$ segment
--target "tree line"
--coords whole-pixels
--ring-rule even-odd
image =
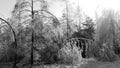
[[[120,38],[119,30],[120,32],[119,23],[119,13],[112,10],[103,10],[102,15],[98,17],[97,16],[95,21],[90,17],[81,13],[79,4],[74,10],[70,5],[68,1],[63,1],[66,5],[65,9],[64,7],[65,12],[62,13],[62,17],[58,18],[51,12],[49,10],[48,2],[45,0],[17,0],[13,10],[12,13],[11,17],[7,19],[0,17],[0,61],[1,63],[6,62],[13,62],[13,64],[14,68],[20,63],[30,64],[31,66],[35,63],[42,63],[46,64],[57,63],[78,63],[81,59],[81,52],[79,48],[79,47],[84,46],[83,49],[87,47],[86,51],[87,55],[85,56],[94,57],[101,61],[113,61],[119,58],[120,54],[120,44],[119,40],[120,40],[119,36]],[[77,40],[79,44],[74,43],[74,41],[66,41],[69,39],[73,39],[71,38],[81,38],[79,39],[75,39],[75,43]],[[36,5],[34,4],[39,3],[40,7],[37,9],[35,9]],[[92,40],[92,42],[86,41],[88,42],[84,41],[87,39],[88,40]],[[87,45],[86,46],[87,43],[91,43]]]

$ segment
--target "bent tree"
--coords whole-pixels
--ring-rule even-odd
[[[13,45],[15,52],[16,52],[17,52],[17,40],[16,35],[14,30],[10,24],[9,22],[2,18],[0,18],[0,20],[7,24],[10,28],[12,31],[14,38],[14,44],[16,45]],[[14,57],[14,61],[13,68],[15,68],[16,67],[17,55],[16,53],[14,55],[16,55]]]

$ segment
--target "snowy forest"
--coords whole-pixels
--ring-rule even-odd
[[[49,2],[46,0],[16,0],[16,2],[9,18],[0,17],[0,68],[119,68],[120,67],[120,63],[119,58],[120,60],[120,12],[117,12],[112,9],[105,9],[101,11],[101,16],[100,16],[96,14],[96,15],[95,19],[83,13],[82,14],[82,10],[78,4],[77,7],[73,8],[70,3],[66,0],[50,0],[53,1],[60,1],[64,2],[65,6],[61,17],[59,17],[59,18],[50,11],[49,10]],[[103,64],[108,64],[108,66],[104,67],[106,66]],[[98,66],[103,65],[103,67]],[[109,66],[112,65],[114,66]]]

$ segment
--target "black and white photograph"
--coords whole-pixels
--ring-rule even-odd
[[[120,68],[120,1],[118,0],[0,0],[0,68]]]

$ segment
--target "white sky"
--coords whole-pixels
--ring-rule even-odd
[[[100,10],[104,8],[113,8],[116,12],[116,10],[120,10],[120,1],[118,0],[79,0],[79,4],[81,9],[83,9],[81,10],[85,12],[85,14],[87,14],[89,16],[94,18],[95,16],[95,12],[100,13]],[[11,15],[11,12],[13,8],[16,1],[17,0],[0,0],[0,18],[2,16],[3,18],[3,16],[7,18]],[[63,12],[63,8],[65,8],[64,3],[63,2],[59,2],[55,1],[56,2],[50,2],[51,6],[50,4],[50,11],[58,17],[60,17],[62,12]],[[78,4],[78,0],[69,0],[71,3],[75,5]]]

